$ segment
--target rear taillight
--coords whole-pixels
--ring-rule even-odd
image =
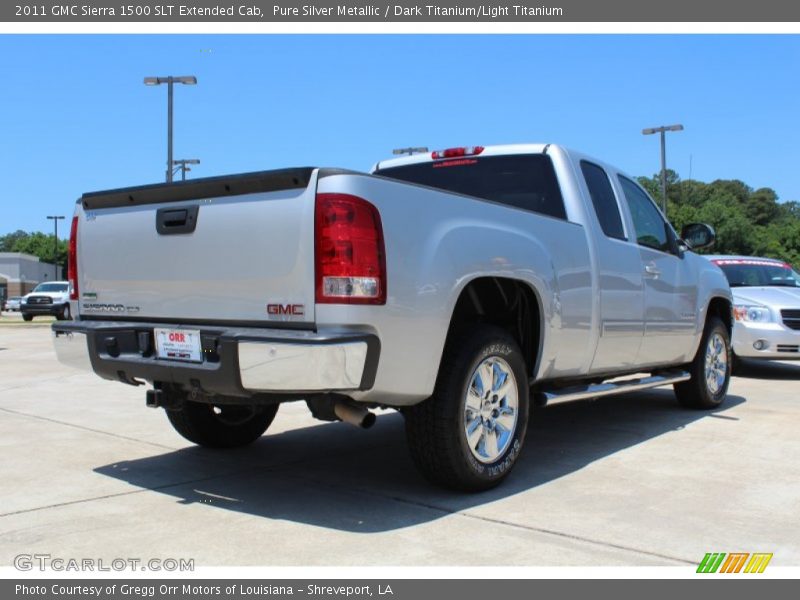
[[[68,248],[68,277],[70,292],[70,300],[79,300],[79,295],[77,261],[77,244],[78,222],[78,216],[74,216],[72,220]]]
[[[362,198],[345,194],[321,193],[316,196],[315,233],[316,303],[368,304],[385,304],[387,288],[383,233],[379,212],[374,206]]]
[[[484,150],[484,146],[474,146],[472,147],[463,147],[449,148],[444,150],[434,151],[431,154],[431,159],[454,158],[469,156],[475,156],[481,154]]]

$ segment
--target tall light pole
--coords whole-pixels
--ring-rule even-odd
[[[173,182],[173,84],[178,83],[186,85],[194,85],[198,82],[195,76],[168,76],[166,77],[144,77],[144,84],[150,86],[155,86],[163,84],[167,84],[168,88],[168,124],[166,182]]]
[[[48,220],[54,220],[54,281],[58,280],[58,237],[57,233],[58,229],[58,220],[62,220],[66,217],[62,216],[47,216]]]
[[[660,133],[661,151],[661,177],[662,199],[662,210],[665,216],[667,211],[667,190],[666,167],[666,155],[665,132],[670,131],[681,131],[685,128],[680,124],[674,124],[674,125],[643,129],[642,132],[645,135]]]
[[[174,169],[173,174],[180,170],[182,176],[180,180],[185,181],[186,177],[186,172],[192,169],[187,165],[195,165],[200,164],[200,159],[177,159],[173,161]]]

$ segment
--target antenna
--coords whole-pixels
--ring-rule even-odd
[[[409,147],[405,148],[400,148],[392,150],[393,155],[401,155],[405,154],[412,155],[416,153],[421,153],[428,152],[429,149],[426,147]]]

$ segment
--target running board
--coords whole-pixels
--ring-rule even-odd
[[[543,406],[547,404],[559,402],[589,399],[644,390],[652,388],[687,381],[692,377],[685,371],[667,371],[649,377],[608,382],[561,388],[541,389],[536,391],[534,395],[537,405]]]

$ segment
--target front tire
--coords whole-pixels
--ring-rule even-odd
[[[729,332],[724,323],[717,316],[713,316],[708,319],[701,342],[696,355],[690,366],[691,379],[674,385],[675,393],[680,404],[687,408],[706,410],[717,408],[725,399],[729,385],[733,361],[733,354],[731,349]]]
[[[71,320],[71,310],[69,304],[65,304],[61,311],[57,316],[57,320]]]
[[[252,443],[262,436],[272,422],[278,410],[278,404],[260,406],[224,405],[218,406],[201,402],[185,401],[180,410],[166,409],[168,419],[176,431],[187,440],[201,446],[212,448],[231,448],[244,446]]]
[[[23,320],[27,322],[28,322],[32,321],[33,317],[33,315],[23,313],[22,316]]]
[[[468,491],[482,491],[496,486],[508,475],[519,456],[526,436],[529,406],[529,392],[525,363],[515,339],[501,328],[478,324],[454,334],[446,345],[433,397],[405,411],[406,434],[411,455],[416,465],[430,482],[449,488]]]

